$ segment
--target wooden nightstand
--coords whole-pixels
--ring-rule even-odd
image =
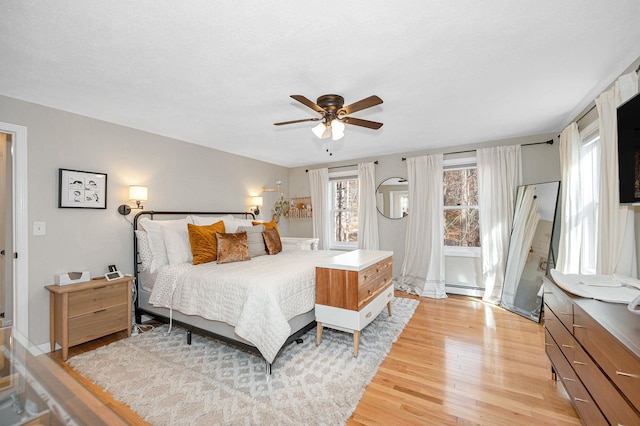
[[[315,312],[317,324],[317,346],[321,343],[323,326],[339,330],[354,333],[354,357],[358,357],[358,352],[360,331],[375,319],[386,305],[391,316],[391,302],[394,296],[394,288],[392,278],[392,251],[366,250],[358,250],[333,257],[327,262],[316,267],[316,301]]]
[[[50,285],[45,287],[50,293],[50,337],[51,351],[54,352],[56,342],[62,347],[62,357],[65,362],[68,357],[68,348],[97,338],[123,330],[127,330],[128,335],[131,336],[131,298],[133,277],[127,276],[117,280],[109,281],[103,278],[76,284],[62,285]]]

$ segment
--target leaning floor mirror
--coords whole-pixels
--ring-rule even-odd
[[[555,247],[557,243],[554,233],[554,227],[560,182],[548,182],[519,186],[517,192],[512,231],[510,242],[501,301],[500,305],[504,308],[539,323],[542,309],[542,290],[543,278],[555,265]]]

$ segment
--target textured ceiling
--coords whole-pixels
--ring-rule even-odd
[[[0,4],[0,94],[88,116],[289,167],[494,140],[559,131],[640,55],[640,0],[474,0],[340,1],[306,2],[290,0],[249,2],[196,0],[60,1],[3,0]],[[329,158],[322,143],[309,131],[315,122],[276,127],[274,122],[317,117],[316,113],[288,97],[297,93],[313,100],[326,93],[342,94],[348,104],[373,94],[383,98],[384,104],[352,115],[385,123],[379,131],[347,126],[344,139],[334,144],[334,156]]]

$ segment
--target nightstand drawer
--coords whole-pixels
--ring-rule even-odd
[[[82,315],[79,315],[69,319],[69,346],[71,346],[125,329],[128,327],[128,307],[125,301],[124,304],[103,309]]]
[[[376,279],[368,280],[370,281],[359,286],[358,297],[358,310],[362,309],[365,306],[381,292],[386,287],[391,283],[391,277],[379,276],[374,277]]]
[[[127,287],[126,283],[118,283],[120,284],[106,285],[87,289],[69,294],[69,316],[72,317],[80,314],[89,313],[102,309],[121,304],[126,304],[129,296],[127,293]]]

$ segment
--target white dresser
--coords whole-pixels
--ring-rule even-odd
[[[358,356],[360,331],[375,319],[386,305],[391,316],[391,302],[394,296],[394,288],[392,278],[392,251],[367,250],[356,250],[332,258],[316,267],[316,301],[315,312],[317,324],[317,345],[321,343],[323,326],[352,333],[354,337],[354,357]]]

